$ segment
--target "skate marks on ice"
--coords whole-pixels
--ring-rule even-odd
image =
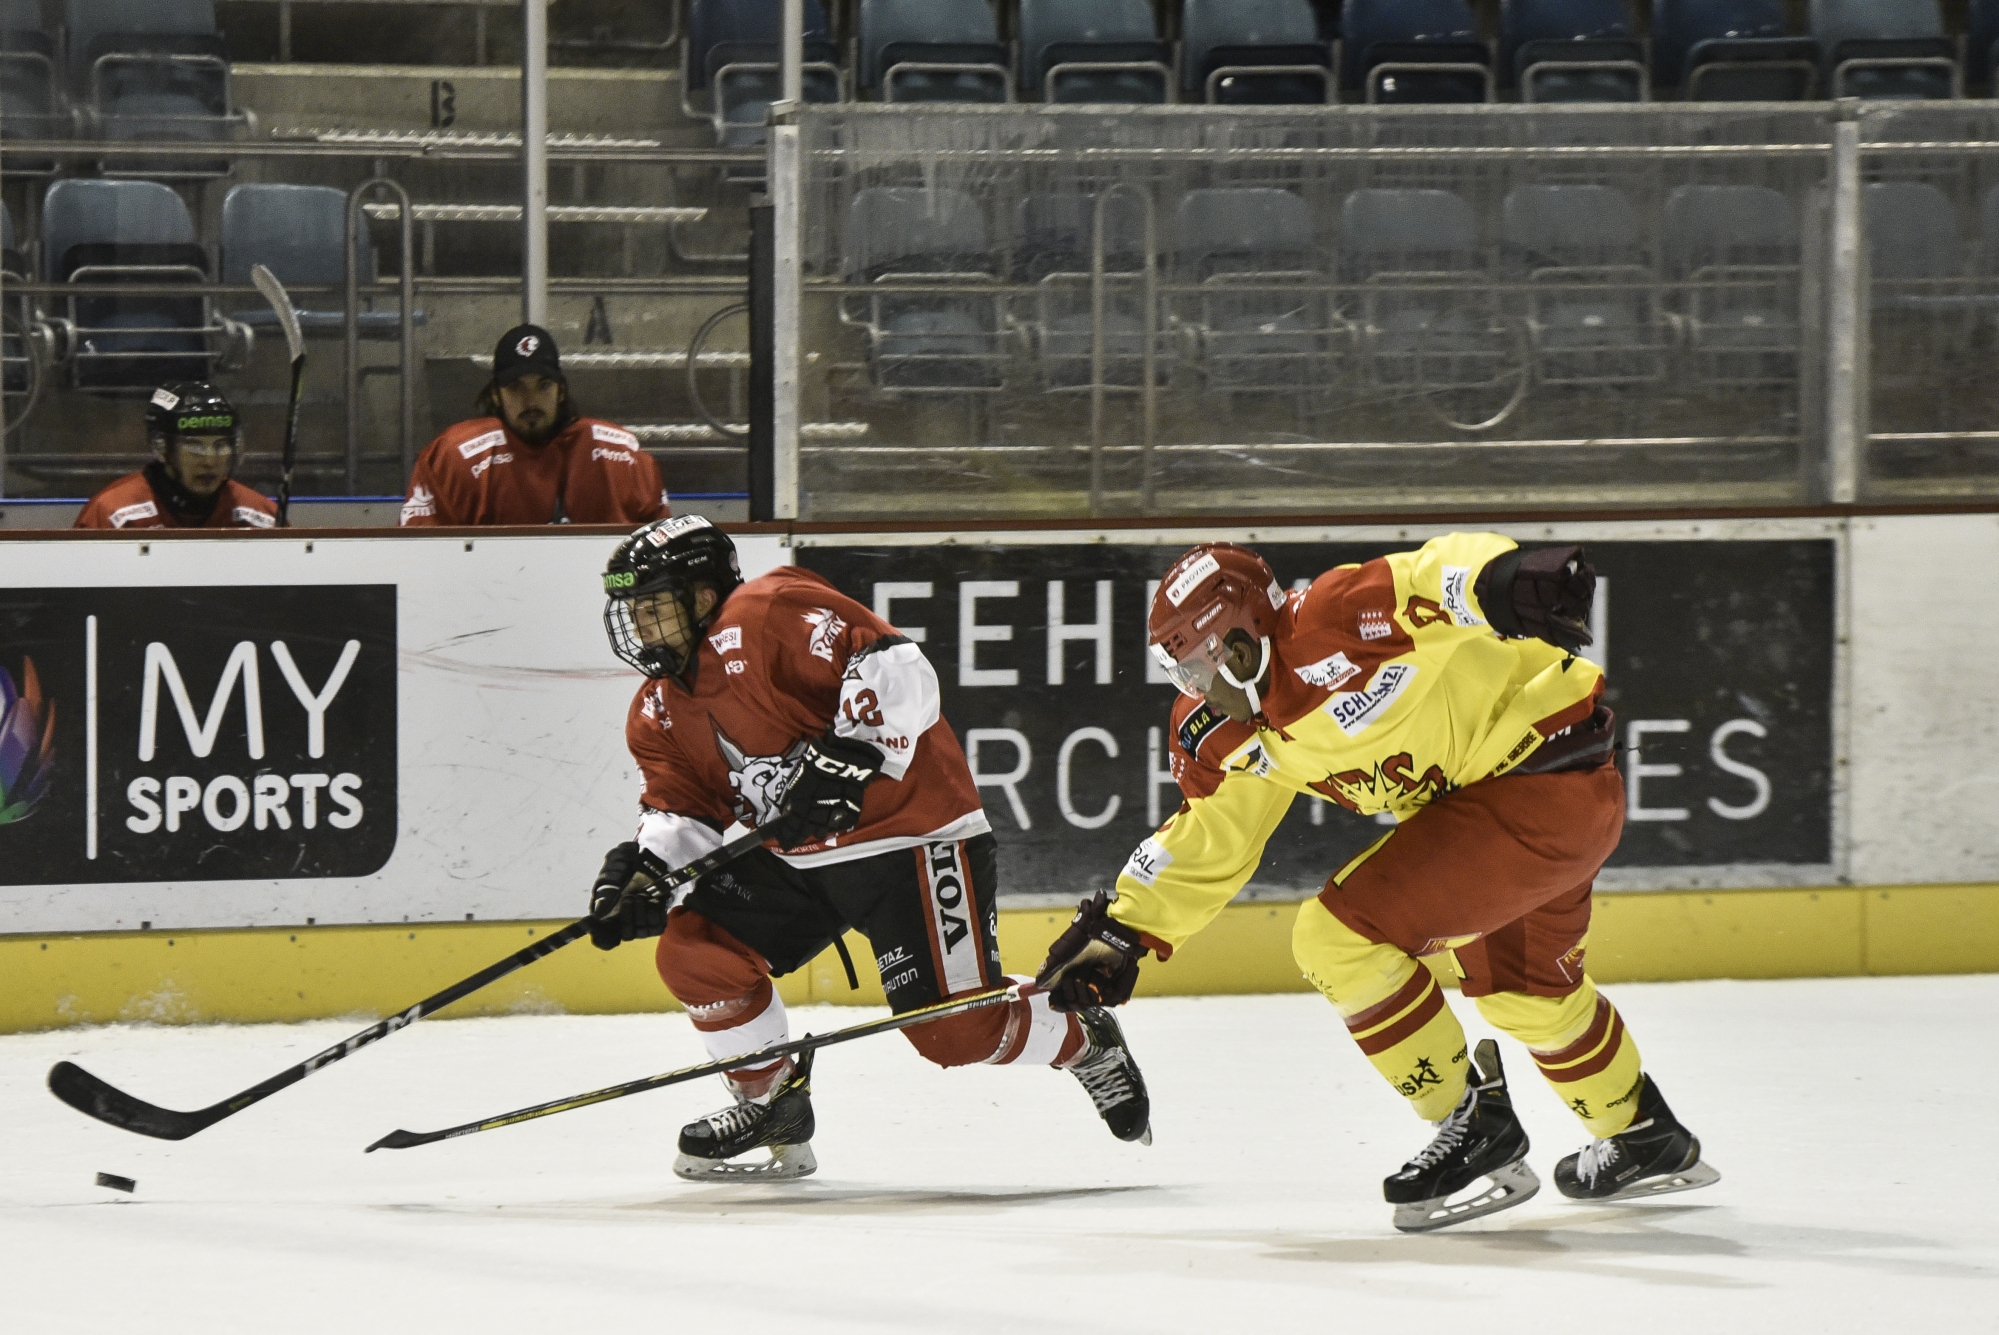
[[[634,1216],[717,1218],[735,1214],[828,1219],[943,1216],[988,1218],[1001,1211],[1129,1198],[1125,1203],[1159,1208],[1178,1203],[1169,1199],[1178,1192],[1144,1184],[1010,1189],[956,1188],[843,1187],[823,1180],[817,1184],[737,1185],[690,1189],[644,1200],[550,1201],[512,1204],[470,1203],[461,1206],[424,1202],[380,1204],[371,1209],[403,1214],[490,1215],[503,1211],[507,1217],[525,1220],[612,1220]]]
[[[1419,1235],[1309,1238],[1293,1232],[1263,1236],[1263,1254],[1270,1259],[1325,1265],[1371,1267],[1382,1263],[1487,1270],[1498,1264],[1510,1270],[1555,1272],[1663,1286],[1725,1290],[1777,1288],[1790,1280],[1750,1279],[1724,1272],[1644,1264],[1652,1260],[1788,1262],[1820,1265],[1835,1257],[1839,1266],[1907,1278],[1941,1280],[1999,1280],[1999,1267],[1967,1264],[1920,1252],[1939,1250],[1936,1240],[1900,1233],[1773,1223],[1757,1224],[1725,1206],[1685,1205],[1576,1207],[1558,1223],[1524,1216]],[[1706,1217],[1727,1231],[1706,1232],[1690,1226]]]

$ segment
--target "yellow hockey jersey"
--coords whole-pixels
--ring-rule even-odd
[[[1539,640],[1503,639],[1488,625],[1473,588],[1481,568],[1516,544],[1493,534],[1449,534],[1410,551],[1331,570],[1289,597],[1272,640],[1270,670],[1259,686],[1264,710],[1253,723],[1236,723],[1204,702],[1182,697],[1172,711],[1171,763],[1185,800],[1179,810],[1133,852],[1119,876],[1111,916],[1143,933],[1163,957],[1207,924],[1248,880],[1295,795],[1305,794],[1364,815],[1390,811],[1400,819],[1453,790],[1515,769],[1551,736],[1590,718],[1603,685],[1598,666]]]

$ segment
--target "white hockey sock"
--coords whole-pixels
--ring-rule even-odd
[[[1034,993],[1023,1000],[1009,1005],[1006,1033],[998,1051],[990,1061],[1000,1064],[1050,1065],[1057,1060],[1069,1032],[1069,1016],[1053,1010],[1045,993]],[[1027,982],[1026,978],[1017,978],[1012,981]]]
[[[788,1017],[781,998],[773,987],[767,1004],[757,1013],[743,1016],[725,1029],[697,1029],[711,1060],[722,1060],[788,1040]],[[752,1098],[766,1091],[753,1089],[760,1076],[767,1075],[773,1068],[768,1067],[724,1076],[734,1084],[743,1087]],[[690,1007],[690,1012],[699,1017],[700,1007]],[[747,1073],[749,1079],[740,1078]]]

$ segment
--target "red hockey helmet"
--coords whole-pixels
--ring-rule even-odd
[[[1159,583],[1148,617],[1148,645],[1169,677],[1184,694],[1202,696],[1218,675],[1240,687],[1252,688],[1269,664],[1269,639],[1276,628],[1286,598],[1268,564],[1253,550],[1230,543],[1208,543],[1193,548],[1176,561]],[[1249,682],[1237,681],[1227,670],[1227,635],[1239,629],[1262,643],[1262,659]]]

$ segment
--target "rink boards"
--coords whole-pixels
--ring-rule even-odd
[[[628,836],[637,784],[621,734],[635,679],[605,648],[597,576],[615,534],[582,528],[558,533],[40,537],[0,543],[0,700],[14,699],[1,739],[0,962],[11,978],[0,1030],[117,1018],[301,1018],[395,1005],[416,978],[449,981],[575,914],[604,848]],[[1173,695],[1141,652],[1149,584],[1188,542],[1221,536],[1258,545],[1286,584],[1457,527],[1493,528],[1525,541],[1584,540],[1605,577],[1597,645],[1618,713],[1631,823],[1603,882],[1591,967],[1602,977],[1778,976],[1999,969],[1999,828],[1987,815],[1999,783],[1988,740],[1999,735],[1999,516],[1963,514],[1636,521],[872,532],[772,526],[736,534],[748,575],[791,560],[819,571],[925,644],[1000,837],[1008,965],[1030,967],[1074,898],[1108,878],[1176,796],[1163,775],[1163,723]],[[1380,828],[1322,803],[1299,803],[1224,922],[1147,982],[1163,992],[1265,991],[1300,985],[1289,960],[1290,906]],[[664,1002],[643,950],[564,952],[481,999],[485,1008],[646,1009]],[[797,999],[844,1000],[819,966],[788,982]]]

